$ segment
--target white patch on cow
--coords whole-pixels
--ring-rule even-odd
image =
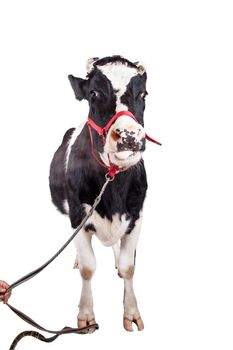
[[[133,152],[133,154],[124,159],[122,157],[121,160],[118,156],[119,153],[121,154],[122,152],[114,152],[116,153],[112,153],[109,155],[111,163],[118,165],[119,168],[124,171],[125,170],[126,170],[130,167],[134,166],[135,165],[141,160],[142,156],[142,152]]]
[[[83,227],[75,237],[74,240],[74,244],[76,248],[77,252],[76,262],[78,262],[79,266],[80,269],[84,267],[88,267],[90,270],[94,272],[96,267],[96,262],[94,254],[91,243],[92,235],[87,233]]]
[[[71,150],[71,149],[77,138],[81,132],[86,122],[84,122],[79,125],[78,126],[73,132],[67,144],[68,144],[67,151],[66,150],[65,165],[65,171],[67,171],[69,159],[70,154]]]
[[[124,161],[128,159],[130,157],[134,156],[134,152],[132,151],[122,151],[114,153],[114,156],[120,161]]]
[[[140,317],[140,313],[138,309],[137,302],[134,291],[133,284],[133,275],[131,276],[128,275],[130,269],[134,269],[135,265],[135,254],[139,236],[141,228],[142,218],[142,212],[141,210],[139,218],[135,223],[135,227],[133,229],[130,234],[124,235],[121,241],[119,260],[119,264],[118,267],[120,275],[124,278],[124,317],[130,320],[137,319]]]
[[[96,261],[93,249],[91,243],[92,235],[86,233],[85,229],[82,229],[74,239],[74,242],[77,252],[76,262],[81,273],[81,271],[86,268],[92,275],[96,268]],[[80,299],[79,304],[79,310],[78,319],[85,321],[90,321],[94,319],[93,303],[91,287],[91,277],[89,280],[82,278],[82,290]]]
[[[87,222],[87,224],[93,224],[95,228],[96,232],[93,232],[98,238],[102,243],[103,245],[108,246],[112,246],[114,245],[122,238],[126,231],[128,227],[130,220],[126,220],[126,214],[125,214],[121,216],[118,214],[114,214],[112,218],[112,221],[108,220],[105,216],[104,218],[99,215],[97,211],[94,211],[94,212],[91,217]],[[87,204],[84,204],[85,211],[87,212],[90,210],[91,206]]]
[[[132,78],[138,74],[138,72],[137,68],[130,67],[125,64],[119,63],[121,62],[118,62],[114,63],[109,63],[103,66],[98,66],[97,64],[98,69],[109,79],[113,87],[113,89],[117,92],[115,92],[117,100],[116,101],[116,113],[123,110],[128,110],[128,107],[121,102],[121,98],[124,94],[126,90],[127,86]]]
[[[66,214],[69,214],[69,205],[67,200],[66,198],[63,202],[63,207],[65,211]]]
[[[120,169],[120,171],[124,171],[128,169],[130,167],[135,165],[141,160],[142,156],[142,152],[130,152],[126,151],[120,152],[116,152],[110,151],[112,152],[106,152],[106,151],[102,153],[99,153],[101,159],[107,166],[111,165],[109,164],[109,157],[110,159],[111,163],[117,165]],[[126,155],[124,158],[123,153],[126,153]]]
[[[127,271],[128,267],[134,266],[134,256],[141,228],[142,218],[142,210],[138,219],[137,221],[136,219],[135,225],[131,233],[124,236],[121,243],[119,261],[119,270],[123,272]]]

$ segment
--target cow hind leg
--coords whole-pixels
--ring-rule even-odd
[[[80,273],[82,280],[82,289],[79,304],[79,311],[77,319],[78,328],[87,327],[85,326],[91,325],[96,323],[93,308],[93,302],[91,286],[91,280],[95,271],[96,267],[96,262],[94,254],[92,247],[91,242],[92,235],[83,230],[81,230],[74,240],[77,251],[78,261],[78,265]],[[93,328],[88,331],[91,333],[95,331],[95,328]]]
[[[132,323],[135,323],[139,331],[143,330],[144,326],[138,307],[136,297],[134,291],[133,284],[133,280],[135,265],[135,257],[136,247],[140,230],[141,219],[138,220],[135,227],[130,234],[127,234],[122,238],[121,243],[119,261],[119,276],[124,279],[124,311],[123,322],[124,328],[128,331],[133,331]]]

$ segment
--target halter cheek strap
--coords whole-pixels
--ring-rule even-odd
[[[108,169],[107,176],[111,178],[113,178],[114,177],[116,173],[120,171],[120,169],[118,166],[111,163],[109,153],[108,154],[109,166],[102,162],[97,155],[95,150],[94,148],[92,132],[91,127],[88,122],[88,125],[89,131],[91,144],[92,154],[93,158],[103,167],[107,169]],[[98,135],[101,135],[104,141],[104,145],[105,143],[105,136],[101,134]]]

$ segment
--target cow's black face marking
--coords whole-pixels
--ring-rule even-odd
[[[139,123],[143,126],[144,126],[143,115],[145,108],[145,98],[148,93],[147,94],[146,87],[146,75],[138,75],[134,77],[133,77],[129,83],[127,87],[125,92],[121,98],[121,102],[127,106],[129,111],[130,111],[136,116]]]
[[[110,81],[98,70],[96,69],[89,78],[88,82],[88,86],[89,94],[88,99],[90,110],[89,117],[93,119],[96,123],[102,127],[106,124],[115,113],[116,105],[116,96],[113,88]],[[94,96],[93,91],[96,91]]]

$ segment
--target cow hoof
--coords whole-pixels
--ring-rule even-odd
[[[118,274],[118,276],[121,278],[123,278],[122,274],[120,272],[118,268],[118,272],[117,270]]]
[[[144,325],[142,320],[141,317],[140,317],[136,319],[131,320],[125,317],[124,316],[123,324],[126,331],[132,332],[133,330],[132,323],[135,323],[137,325],[138,331],[142,331],[144,329]]]
[[[92,321],[78,319],[78,328],[80,329],[96,324],[96,323],[95,319],[91,320]],[[85,334],[90,334],[94,333],[97,328],[93,327],[94,328],[91,328],[87,329],[89,328],[84,329],[82,333]]]

